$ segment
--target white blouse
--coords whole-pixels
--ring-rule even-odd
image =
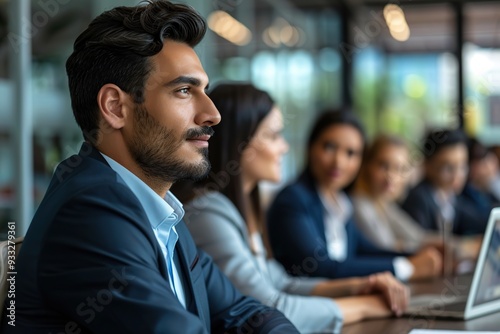
[[[341,262],[347,258],[348,248],[348,240],[345,226],[353,212],[352,204],[345,193],[341,192],[336,196],[336,201],[328,200],[321,192],[319,195],[324,207],[325,238],[326,238],[327,247],[329,258]]]

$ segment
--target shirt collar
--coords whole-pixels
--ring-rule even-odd
[[[449,192],[447,197],[442,197],[444,196],[435,189],[432,194],[435,202],[438,208],[439,213],[443,219],[447,222],[451,222],[454,220],[455,214],[456,194]]]
[[[329,215],[338,218],[341,222],[346,223],[353,214],[353,208],[351,203],[347,195],[342,191],[337,194],[335,198],[336,200],[334,205],[331,201],[327,200],[322,193],[318,191],[321,200],[325,211]]]
[[[164,228],[170,229],[178,223],[184,216],[184,209],[178,199],[169,191],[164,198],[162,198],[150,188],[150,187],[134,174],[126,168],[111,158],[101,152],[102,155],[110,166],[133,192],[143,207],[153,229]]]

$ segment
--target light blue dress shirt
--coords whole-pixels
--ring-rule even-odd
[[[112,169],[113,169],[136,196],[143,207],[165,258],[170,279],[170,286],[183,306],[186,306],[184,291],[182,285],[178,272],[173,259],[175,248],[178,238],[175,225],[180,222],[184,215],[184,210],[181,203],[175,197],[171,192],[167,192],[166,198],[162,198],[156,193],[145,183],[134,174],[113,159],[101,153]]]

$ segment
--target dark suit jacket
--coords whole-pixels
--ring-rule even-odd
[[[366,239],[357,228],[352,217],[346,225],[348,244],[348,255],[346,260],[342,262],[332,260],[328,257],[324,225],[324,209],[313,179],[306,171],[296,182],[286,187],[279,193],[269,209],[267,221],[270,241],[275,258],[284,265],[291,275],[336,278],[368,275],[376,272],[389,271],[394,273],[393,260],[395,256],[400,254],[381,250]]]
[[[98,152],[88,144],[84,144],[79,154],[71,157],[59,165],[43,200],[34,217],[21,249],[17,262],[15,328],[5,324],[12,319],[3,317],[3,333],[176,333],[234,332],[251,328],[257,333],[298,333],[282,314],[240,294],[213,263],[210,257],[197,249],[184,223],[179,223],[176,227],[179,237],[175,252],[175,258],[186,296],[186,309],[182,306],[170,288],[165,260],[146,215],[134,193],[126,186]]]
[[[486,224],[488,220],[491,210],[495,207],[500,206],[500,200],[491,193],[480,190],[470,183],[468,182],[465,186],[460,196],[471,205],[476,212],[478,212],[478,218]]]
[[[412,216],[424,229],[431,230],[439,230],[438,223],[438,219],[439,209],[433,197],[434,190],[432,186],[428,181],[424,180],[411,190],[401,207]],[[485,229],[487,221],[487,214],[479,212],[472,206],[464,196],[458,196],[454,207],[456,211],[453,226],[453,233],[459,235],[467,235],[483,233]]]

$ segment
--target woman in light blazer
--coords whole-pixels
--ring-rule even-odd
[[[176,193],[181,199],[190,200],[185,206],[185,220],[197,245],[213,257],[215,262],[241,292],[254,297],[265,304],[275,307],[286,315],[302,333],[340,333],[342,323],[350,323],[364,319],[400,315],[407,305],[408,290],[389,273],[339,280],[300,278],[289,276],[280,264],[268,256],[263,240],[263,226],[258,183],[263,180],[277,182],[281,175],[281,158],[288,149],[288,145],[281,135],[283,127],[283,116],[268,94],[247,84],[225,84],[217,87],[209,94],[222,116],[223,122],[214,129],[216,133],[210,141],[209,157],[212,165],[212,171],[207,179],[197,183],[194,188],[184,185]],[[183,193],[182,188],[189,190]]]
[[[379,135],[373,141],[366,151],[360,172],[351,195],[352,199],[356,225],[365,236],[378,247],[393,251],[414,252],[426,246],[433,246],[442,247],[442,237],[437,233],[423,229],[418,223],[397,204],[396,200],[401,197],[406,186],[411,167],[408,147],[400,137],[385,135]]]

